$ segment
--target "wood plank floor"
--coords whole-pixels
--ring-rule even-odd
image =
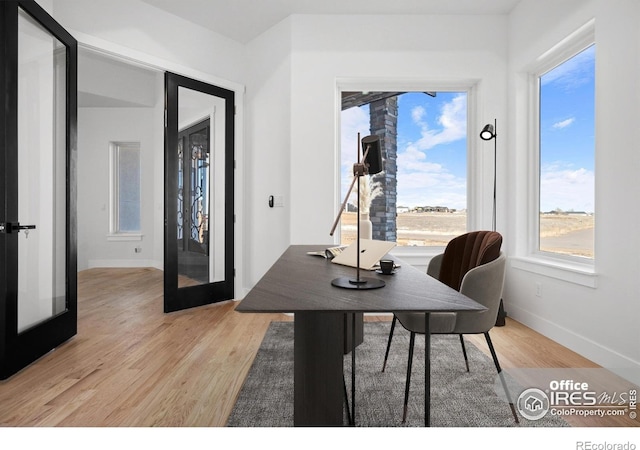
[[[91,269],[78,274],[79,305],[78,335],[6,381],[0,382],[0,426],[78,426],[83,427],[154,426],[197,427],[224,426],[269,323],[273,320],[290,320],[288,316],[273,314],[241,314],[234,311],[235,302],[230,301],[170,314],[162,313],[162,272],[154,269]],[[597,367],[596,365],[509,318],[506,327],[493,328],[492,337],[503,367]],[[637,426],[639,422],[617,419],[596,422],[573,420],[572,425]],[[470,337],[484,351],[489,353],[482,339]],[[367,320],[389,320],[389,316],[367,316]]]

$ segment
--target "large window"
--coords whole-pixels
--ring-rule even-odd
[[[358,131],[362,137],[372,134],[381,135],[385,172],[371,177],[368,185],[372,198],[367,217],[372,223],[374,239],[396,241],[399,246],[444,246],[454,237],[467,231],[467,92],[343,92],[341,122],[341,167],[342,199],[345,195],[352,180],[352,167],[357,157]],[[341,221],[341,244],[348,244],[355,239],[356,231],[355,194],[353,194]]]
[[[538,251],[585,258],[594,258],[594,224],[595,212],[594,197],[595,107],[595,45],[590,45],[537,77],[539,92],[539,203]]]
[[[140,213],[141,201],[140,193],[141,189],[141,175],[140,144],[136,142],[111,142],[110,147],[110,172],[111,176],[110,185],[111,190],[110,213],[110,235],[140,234],[141,230],[141,217]]]

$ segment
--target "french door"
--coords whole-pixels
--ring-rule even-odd
[[[76,245],[76,196],[77,42],[34,1],[0,1],[0,58],[3,68],[0,74],[0,354],[0,379],[7,378],[77,333]]]
[[[165,129],[165,203],[164,310],[169,312],[234,298],[234,92],[172,73],[165,73],[166,120]]]

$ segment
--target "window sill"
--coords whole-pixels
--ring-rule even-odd
[[[528,257],[510,257],[509,259],[513,268],[530,272],[591,288],[597,288],[597,282],[598,276],[592,264],[582,264],[578,262],[559,260],[533,255]]]
[[[142,241],[143,239],[143,234],[137,233],[116,233],[114,234],[108,234],[107,236],[107,240],[110,241]]]
[[[443,252],[445,247],[437,246],[396,246],[390,253],[395,256],[406,262],[406,263],[419,268],[427,267],[430,260],[435,256]]]

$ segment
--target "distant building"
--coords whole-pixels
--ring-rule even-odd
[[[424,209],[424,211],[429,212],[434,212],[447,213],[452,211],[447,207],[441,206],[425,206]]]
[[[550,211],[540,213],[546,215],[564,215],[585,216],[589,216],[594,214],[583,211],[576,211],[572,210],[568,211],[565,211],[558,209]]]

